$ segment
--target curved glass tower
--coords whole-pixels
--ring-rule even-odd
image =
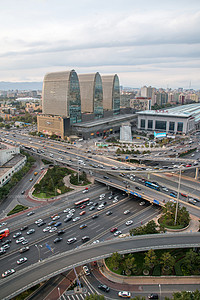
[[[102,82],[100,74],[97,72],[98,73],[86,74],[81,74],[77,77],[79,77],[80,88],[81,94],[81,108],[83,113],[94,113],[94,115],[95,119],[102,118],[103,116],[103,93]]]
[[[78,77],[75,70],[68,71],[49,73],[45,75],[43,85],[43,92],[42,96],[43,108],[43,113],[49,115],[56,115],[70,118],[70,124],[76,123],[81,121],[81,107],[80,90]]]
[[[103,108],[106,110],[113,110],[113,114],[116,115],[120,113],[120,92],[119,79],[117,74],[113,75],[106,75],[102,76],[103,90]]]

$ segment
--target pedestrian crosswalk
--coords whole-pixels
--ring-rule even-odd
[[[88,291],[87,293],[81,294],[77,294],[69,295],[63,294],[60,298],[60,300],[83,300],[87,297],[85,296],[88,296],[92,293]]]

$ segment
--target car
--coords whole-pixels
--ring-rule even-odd
[[[106,214],[108,216],[112,214],[112,211],[107,211]]]
[[[177,200],[173,199],[168,200],[173,203],[176,203],[176,201]]]
[[[162,187],[163,191],[168,192],[169,191],[168,188],[164,187],[163,188]]]
[[[9,244],[5,244],[5,245],[1,247],[1,249],[6,250],[10,248],[10,245]]]
[[[77,222],[76,221],[80,220],[80,217],[75,217],[73,220],[73,222]]]
[[[159,299],[158,294],[154,293],[152,293],[148,295],[148,299]]]
[[[81,237],[83,238],[81,239],[83,243],[84,243],[90,240],[90,237],[88,236],[83,236],[85,237]]]
[[[98,206],[98,202],[95,202],[94,201],[93,206],[97,207],[95,206]]]
[[[92,219],[95,219],[99,217],[99,215],[94,215],[93,214]]]
[[[126,226],[129,226],[134,223],[133,222],[132,220],[128,220],[126,223]]]
[[[2,255],[6,253],[6,250],[2,248],[0,248],[0,255]]]
[[[48,224],[48,226],[51,226],[56,224],[56,221],[50,221]]]
[[[23,234],[20,232],[18,232],[14,234],[13,237],[14,239],[17,238]]]
[[[114,227],[110,229],[110,232],[113,233],[117,231],[119,229],[116,227]]]
[[[130,210],[125,210],[124,213],[125,215],[130,213]]]
[[[57,228],[55,227],[52,228],[48,231],[51,233],[57,231]]]
[[[88,226],[86,224],[82,224],[82,226],[81,224],[79,228],[82,229],[86,228]]]
[[[26,262],[27,260],[27,258],[25,257],[21,258],[17,261],[18,266],[19,265]]]
[[[138,204],[141,206],[145,205],[145,201],[142,201]]]
[[[69,216],[65,218],[64,221],[64,222],[68,222],[68,221],[72,220],[72,216]]]
[[[60,216],[56,215],[58,216],[53,217],[52,220],[54,221],[60,219]]]
[[[187,164],[186,167],[191,167],[191,164]]]
[[[105,198],[106,195],[104,194],[102,194],[98,197],[101,198]]]
[[[176,194],[172,192],[171,191],[170,196],[171,196],[175,198],[176,196]]]
[[[33,178],[30,178],[29,180],[30,182],[33,181]]]
[[[44,228],[43,231],[44,232],[48,232],[51,228],[52,227],[48,226]]]
[[[87,266],[83,266],[83,270],[85,274],[86,275],[90,275],[90,272]]]
[[[108,180],[110,178],[107,176],[103,176],[103,178]]]
[[[120,200],[116,199],[115,199],[111,202],[116,203]]]
[[[181,195],[182,196],[187,198],[188,196],[186,194],[182,193],[180,193]]]
[[[86,205],[88,206],[93,205],[93,202],[91,201]]]
[[[51,217],[51,219],[52,219],[57,216],[58,216],[57,212],[55,215],[54,213]]]
[[[84,203],[81,207],[80,205],[80,209],[82,209],[86,207],[86,205]]]
[[[28,226],[26,225],[22,227],[21,226],[20,231],[24,231],[24,230],[28,229]]]
[[[22,242],[26,239],[24,237],[20,237],[20,238],[16,240],[16,242],[17,244]]]
[[[24,189],[23,191],[21,191],[22,196],[25,192]]]
[[[32,211],[31,210],[28,214],[27,212],[27,216],[30,216],[36,213]]]
[[[82,213],[81,211],[79,215],[81,216],[85,214],[86,212],[87,211],[82,211]]]
[[[62,223],[60,222],[58,222],[53,226],[58,227],[62,225]]]
[[[110,201],[112,199],[112,195],[111,194],[108,198]]]
[[[82,191],[82,193],[87,193],[89,191],[85,189],[85,190]]]
[[[62,239],[61,237],[56,237],[58,238],[54,239],[55,240],[52,242],[57,243],[63,240]]]
[[[92,244],[96,244],[100,242],[99,240],[96,240],[92,242]]]
[[[4,278],[16,272],[15,271],[14,269],[11,269],[6,271],[2,274],[2,278]]]
[[[7,241],[2,242],[2,244],[0,245],[5,246],[7,244],[9,244],[13,241],[10,239],[5,240]]]
[[[71,244],[75,242],[76,242],[77,239],[74,237],[72,238],[71,238],[67,240],[67,244]]]
[[[91,211],[95,209],[95,206],[92,206],[88,209]]]
[[[63,211],[64,213],[68,213],[70,210],[70,208],[68,208]]]
[[[135,189],[140,190],[141,190],[141,188],[137,186],[136,185]]]
[[[114,236],[117,236],[121,234],[122,232],[118,230],[114,233]]]
[[[19,251],[21,253],[23,253],[29,250],[30,249],[29,246],[24,246],[26,247],[22,247]]]
[[[127,291],[120,291],[119,293],[118,291],[118,296],[124,298],[130,298],[131,297],[131,293]]]
[[[22,241],[22,245],[28,244],[28,239],[27,241],[26,239]]]
[[[98,210],[102,210],[104,207],[104,205],[102,204],[98,206],[97,209]]]
[[[38,227],[45,225],[47,223],[44,221],[40,222],[42,223],[37,224]]]
[[[35,223],[36,225],[44,221],[41,219],[39,219],[35,221]]]
[[[66,232],[62,229],[58,231],[57,234],[57,235],[61,235],[65,233]]]
[[[105,292],[109,292],[110,290],[110,288],[104,284],[100,284],[99,286],[98,284],[98,288],[103,291]]]
[[[33,234],[35,231],[35,229],[31,229],[27,231],[27,235]]]

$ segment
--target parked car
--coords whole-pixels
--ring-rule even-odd
[[[103,284],[99,284],[101,285],[98,285],[98,288],[103,291],[105,292],[109,292],[110,290],[111,289],[107,286]]]

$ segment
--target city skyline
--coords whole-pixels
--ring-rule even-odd
[[[42,82],[46,72],[63,71],[74,69],[79,73],[90,73],[98,72],[103,75],[118,73],[121,85],[139,88],[145,85],[150,85],[155,87],[170,88],[175,89],[180,87],[187,88],[199,89],[200,35],[200,4],[198,0],[185,1],[181,0],[174,2],[170,0],[162,4],[156,0],[149,1],[143,0],[139,2],[133,0],[115,1],[115,5],[108,1],[103,0],[97,4],[89,0],[85,0],[73,2],[61,0],[57,3],[53,1],[35,0],[17,2],[10,0],[1,6],[2,16],[0,22],[1,29],[0,34],[1,47],[0,52],[0,81],[21,82]]]

